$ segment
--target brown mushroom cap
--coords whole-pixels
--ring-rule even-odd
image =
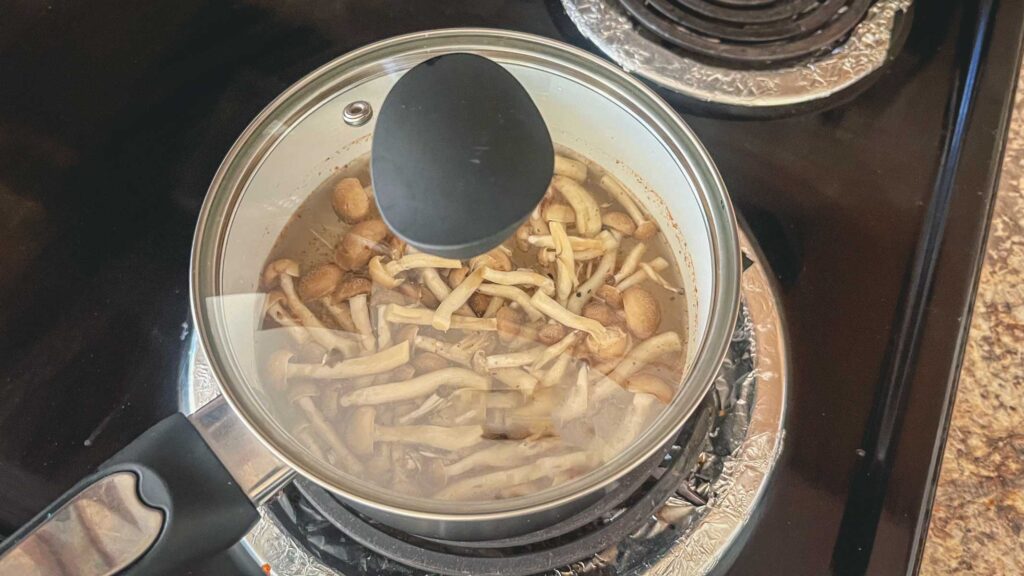
[[[632,236],[636,230],[636,225],[632,218],[627,214],[623,212],[607,212],[602,215],[602,224],[606,227],[619,232],[626,236]]]
[[[598,361],[606,361],[615,359],[623,356],[629,347],[630,340],[629,335],[626,331],[619,327],[614,326],[607,329],[606,337],[603,342],[598,340],[593,336],[588,336],[585,342],[587,351]]]
[[[347,300],[357,295],[362,294],[370,295],[372,288],[372,282],[368,278],[356,276],[351,276],[340,283],[334,293],[334,299],[339,302]]]
[[[592,301],[587,303],[583,308],[581,312],[582,316],[593,319],[608,327],[622,324],[622,320],[614,309],[610,306],[601,302]]]
[[[650,292],[640,287],[631,287],[622,293],[622,300],[626,318],[626,325],[633,334],[639,338],[644,339],[648,338],[655,334],[661,322],[661,312],[659,303]]]
[[[559,341],[565,337],[567,330],[564,325],[554,322],[547,323],[537,331],[537,337],[540,342],[546,345],[551,345]]]
[[[412,378],[417,372],[416,368],[410,364],[405,364],[407,365],[400,366],[389,373],[389,380],[398,381],[403,381]]]
[[[324,263],[317,266],[302,276],[299,281],[297,287],[298,294],[302,300],[306,301],[318,299],[331,293],[336,287],[341,280],[343,273],[339,267],[331,263]]]
[[[336,247],[335,252],[335,261],[342,269],[355,270],[366,266],[378,245],[384,241],[389,232],[383,221],[379,219],[371,219],[356,224],[346,233]]]
[[[594,292],[595,296],[601,299],[612,308],[621,310],[623,306],[622,296],[618,289],[605,283]]]
[[[496,316],[497,330],[499,338],[504,344],[513,341],[519,333],[523,323],[523,316],[519,312],[508,307],[509,306],[505,306],[498,310]]]
[[[375,436],[375,424],[376,410],[371,406],[360,406],[354,410],[348,419],[346,429],[345,442],[355,455],[367,456],[373,453]]]
[[[265,287],[270,288],[276,286],[281,275],[285,274],[292,277],[299,277],[299,266],[296,261],[289,259],[279,259],[268,264],[264,270],[261,281]]]
[[[468,303],[471,310],[478,316],[482,316],[489,306],[492,297],[478,292],[470,296]]]
[[[369,196],[357,178],[344,178],[335,185],[332,192],[331,201],[333,209],[342,220],[349,224],[354,224],[366,219],[371,211],[371,204]]]
[[[463,267],[456,269],[450,270],[447,277],[448,284],[451,288],[455,288],[463,282],[470,272],[468,268]]]

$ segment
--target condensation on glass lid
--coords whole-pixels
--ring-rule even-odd
[[[499,247],[475,258],[461,261],[415,252],[394,237],[377,215],[365,156],[355,161],[312,191],[284,228],[259,274],[266,293],[263,322],[255,337],[267,407],[311,455],[348,474],[403,495],[455,501],[483,501],[527,495],[573,480],[611,460],[635,441],[674,396],[685,371],[687,308],[676,258],[656,224],[621,182],[597,165],[567,149],[558,148],[553,179],[544,200],[516,233]]]

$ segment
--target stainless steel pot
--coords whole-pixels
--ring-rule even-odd
[[[266,497],[293,472],[305,476],[371,516],[400,529],[427,536],[454,539],[485,539],[519,534],[563,518],[616,487],[626,473],[657,458],[707,392],[727,348],[738,308],[740,262],[734,215],[725,187],[710,158],[691,130],[667,104],[642,83],[595,56],[561,43],[528,34],[482,29],[453,29],[417,33],[382,41],[336,59],[303,78],[270,104],[249,126],[227,154],[210,187],[196,230],[192,264],[192,306],[197,333],[224,395],[191,418],[212,450],[253,502]],[[274,416],[262,391],[253,339],[263,304],[257,280],[264,260],[295,209],[333,170],[369,152],[374,123],[372,112],[403,72],[426,59],[449,51],[479,54],[504,65],[525,87],[540,109],[555,141],[585,155],[628,184],[663,230],[682,270],[688,309],[686,373],[676,396],[645,433],[618,457],[580,478],[528,496],[490,502],[443,502],[397,494],[350,475],[313,457]],[[31,524],[19,540],[28,540],[46,524]],[[144,486],[147,468],[135,468]]]

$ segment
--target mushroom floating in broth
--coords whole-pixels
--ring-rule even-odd
[[[663,235],[621,182],[590,161],[560,149],[546,197],[514,235],[494,250],[464,261],[415,252],[394,236],[377,214],[365,158],[313,191],[281,234],[260,274],[266,293],[261,330],[280,330],[284,337],[257,340],[270,410],[285,422],[310,455],[384,489],[443,500],[474,500],[517,497],[563,483],[592,471],[629,446],[673,398],[684,371],[686,312],[677,260]]]

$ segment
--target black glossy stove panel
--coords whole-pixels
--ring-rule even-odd
[[[371,41],[408,31],[464,25],[503,27],[556,37],[590,49],[555,1],[485,0],[474,2],[186,2],[7,3],[0,22],[0,343],[0,532],[9,532],[151,423],[175,409],[184,341],[190,329],[187,302],[189,248],[198,207],[221,158],[252,117],[289,84],[325,61]],[[732,574],[904,574],[916,561],[962,349],[1016,74],[1022,21],[1021,3],[985,2],[918,2],[906,45],[873,85],[849,101],[822,111],[773,120],[743,121],[684,114],[714,157],[738,207],[778,276],[791,344],[792,389],[785,451],[758,523],[731,568]],[[873,470],[884,470],[885,483],[865,481]],[[852,553],[836,542],[863,541]]]

